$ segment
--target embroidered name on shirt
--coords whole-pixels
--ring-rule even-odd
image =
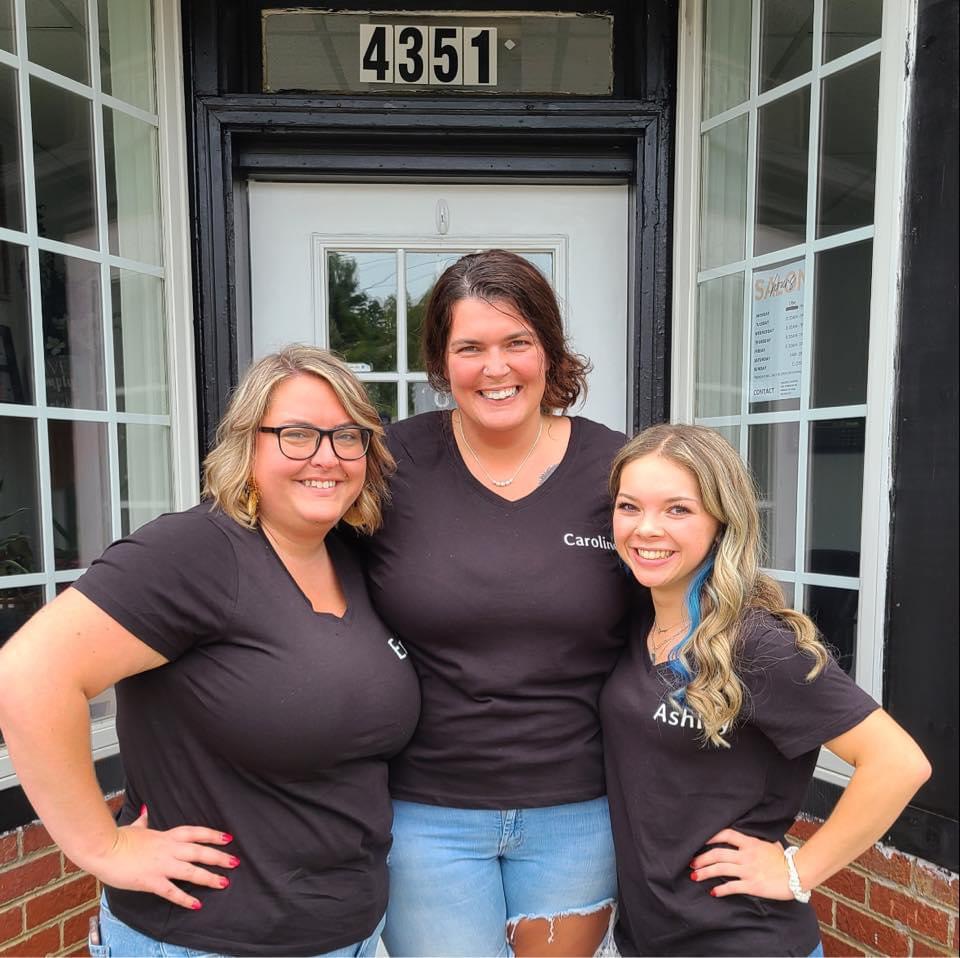
[[[661,703],[653,714],[653,720],[675,727],[696,729],[702,732],[703,726],[700,717],[695,713],[684,707],[681,712],[668,707],[667,703]],[[729,727],[725,724],[720,730],[720,734],[725,734]]]
[[[398,639],[392,637],[388,639],[388,644],[400,660],[403,660],[407,658],[408,653],[402,644]]]
[[[615,551],[615,544],[602,535],[590,537],[577,536],[572,533],[568,532],[563,535],[564,544],[568,546],[597,548],[611,551]]]

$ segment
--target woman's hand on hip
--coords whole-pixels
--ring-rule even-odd
[[[214,847],[229,844],[233,839],[231,835],[210,828],[184,825],[162,831],[148,828],[148,810],[144,807],[139,818],[129,825],[118,828],[113,848],[87,867],[102,881],[112,887],[152,893],[184,908],[196,910],[201,907],[201,902],[173,883],[183,882],[219,889],[226,888],[230,883],[228,878],[209,870],[201,865],[230,869],[239,865],[239,859]]]
[[[696,856],[690,863],[691,879],[698,882],[710,879],[729,879],[710,888],[710,894],[716,897],[743,894],[778,900],[791,900],[793,896],[788,884],[788,873],[781,844],[752,837],[732,829],[723,829],[705,843],[716,846]]]

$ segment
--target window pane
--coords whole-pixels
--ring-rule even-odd
[[[813,620],[822,634],[824,640],[845,672],[855,679],[854,661],[858,612],[858,591],[822,586],[806,586],[804,610]]]
[[[763,92],[809,71],[812,65],[813,29],[813,0],[762,0],[761,7],[760,72],[760,90]]]
[[[809,482],[807,492],[807,572],[855,577],[859,575],[865,420],[858,419],[810,422]]]
[[[739,453],[740,425],[717,425],[708,427],[727,440],[730,445]]]
[[[31,61],[83,83],[89,83],[86,0],[28,0],[26,7],[28,56]]]
[[[396,371],[396,269],[397,257],[393,251],[363,253],[329,252],[327,258],[330,348],[350,362],[364,364],[372,371]]]
[[[758,485],[762,544],[764,551],[764,566],[771,568],[789,570],[795,569],[797,486],[799,439],[799,424],[795,422],[756,425],[749,427],[748,444],[749,464]]]
[[[159,515],[171,511],[173,503],[170,451],[170,432],[169,427],[121,423],[118,428],[120,470],[121,534],[125,536]]]
[[[385,424],[397,421],[398,416],[397,395],[397,383],[386,383],[364,382],[364,386],[373,404],[377,409],[382,420]]]
[[[0,403],[33,403],[32,341],[29,302],[29,285],[27,281],[27,251],[25,247],[0,241]]]
[[[18,589],[0,589],[0,647],[37,611],[41,608],[44,602],[42,587],[36,586]],[[0,743],[4,742],[0,731]]]
[[[445,270],[463,256],[463,252],[407,252],[405,259],[405,273],[407,305],[407,369],[413,371],[424,371],[424,364],[422,360],[420,342],[424,315],[427,301],[436,281]]]
[[[148,0],[98,0],[98,21],[100,40],[101,84],[104,92],[151,112],[156,111],[154,68],[152,3]]]
[[[411,382],[407,384],[408,394],[408,415],[413,416],[421,413],[454,408],[456,404],[449,393],[437,393],[427,382]]]
[[[882,0],[826,0],[824,12],[824,37],[823,58],[825,62],[836,58],[880,38],[882,23]]]
[[[12,52],[16,52],[16,43],[13,16],[13,0],[0,0],[0,48]]]
[[[162,263],[161,242],[157,129],[150,124],[105,106],[104,111],[104,141],[106,168],[107,208],[111,252],[126,258],[158,265]]]
[[[818,407],[858,404],[866,402],[867,366],[868,356],[872,242],[865,242],[833,248],[816,255],[815,306],[813,327],[811,406]]]
[[[3,457],[0,461],[0,576],[43,572],[40,503],[35,425],[35,420],[5,417],[0,419],[0,447],[3,451]],[[0,641],[4,637],[0,629]]]
[[[39,254],[44,339],[47,404],[51,406],[104,409],[106,405],[102,340],[100,269],[98,264],[41,250]]]
[[[703,117],[708,118],[745,101],[749,95],[750,49],[751,43],[751,0],[712,0],[704,5],[705,14],[704,29]]]
[[[879,57],[875,57],[825,79],[822,84],[822,108],[820,150],[820,173],[817,226],[817,236],[827,236],[873,223],[876,163],[879,84]]]
[[[18,230],[24,230],[22,174],[17,78],[17,71],[0,63],[0,227]],[[2,296],[3,276],[0,272],[0,296]]]
[[[166,414],[168,410],[166,331],[163,312],[163,287],[160,278],[125,270],[111,268],[111,289],[117,410],[128,412]]]
[[[94,160],[91,103],[83,97],[35,78],[31,78],[30,88],[36,182],[38,232],[42,236],[91,248],[98,248],[96,232]]]
[[[103,423],[75,422],[51,420],[48,427],[52,493],[55,566],[57,570],[86,567],[101,554],[111,540],[109,467],[107,428]]]
[[[758,109],[758,148],[756,226],[754,242],[754,254],[759,255],[804,242],[806,233],[806,218],[810,92],[808,86]]]
[[[696,403],[696,417],[704,417],[739,414],[741,410],[742,391],[743,311],[743,273],[737,273],[700,284],[698,289]]]
[[[780,587],[784,597],[784,603],[787,607],[792,608],[794,607],[795,599],[795,585],[791,582],[778,581],[777,583]]]
[[[706,269],[741,260],[744,255],[746,224],[748,115],[742,115],[705,133],[702,138],[701,171],[701,222],[700,269]]]

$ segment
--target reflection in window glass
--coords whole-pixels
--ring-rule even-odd
[[[159,278],[113,267],[111,271],[112,308],[117,410],[128,412],[166,414],[169,408],[168,392],[166,327],[164,322],[162,282]]]
[[[16,40],[14,28],[13,13],[13,0],[0,0],[0,48],[9,52],[16,53]]]
[[[409,251],[405,258],[407,309],[407,370],[422,371],[424,367],[421,351],[421,341],[422,325],[427,302],[434,285],[441,274],[463,256],[463,252],[419,252]]]
[[[799,424],[795,422],[753,425],[749,427],[748,442],[748,462],[758,486],[763,564],[769,568],[791,570],[795,569],[796,536],[797,482],[799,443]]]
[[[35,421],[31,419],[1,417],[0,422],[0,449],[4,450],[0,464],[0,576],[18,575],[40,572],[43,567],[40,506]],[[5,638],[0,629],[0,639]]]
[[[43,604],[44,600],[42,587],[38,586],[18,589],[0,589],[0,648]],[[0,745],[4,741],[0,731]]]
[[[104,107],[104,143],[106,167],[107,211],[111,252],[126,258],[157,265],[161,263],[161,232],[157,129],[152,125],[122,112]]]
[[[736,273],[700,284],[698,291],[696,350],[696,416],[703,417],[740,414],[742,398],[743,273]]]
[[[759,255],[804,242],[806,231],[806,217],[810,94],[809,86],[758,108],[758,143],[756,205],[756,224],[753,254]]]
[[[807,487],[807,572],[855,577],[859,575],[865,419],[857,419],[810,422],[809,480]]]
[[[153,21],[151,0],[98,0],[98,17],[102,91],[152,113],[156,109],[153,48]]]
[[[872,250],[872,241],[836,247],[817,254],[815,272],[815,303],[813,329],[811,407],[824,407],[865,403],[866,399]]]
[[[456,404],[451,394],[446,392],[438,393],[427,382],[409,382],[407,386],[408,392],[408,415],[410,416],[422,413],[455,408]]]
[[[100,273],[98,264],[41,250],[39,254],[44,343],[47,404],[51,406],[104,409],[106,404],[102,339]]]
[[[89,83],[88,50],[86,4],[85,0],[28,0],[26,7],[28,57],[33,62],[83,83]]]
[[[0,403],[16,403],[27,404],[33,402],[32,343],[29,300],[29,284],[27,280],[27,251],[25,247],[0,241]]]
[[[362,364],[358,372],[396,370],[397,355],[396,342],[396,322],[397,256],[391,250],[378,252],[329,252],[327,258],[329,334],[330,348],[352,363]]]
[[[38,227],[40,236],[97,249],[95,186],[91,102],[74,93],[32,77],[30,81],[30,88]]]
[[[809,71],[812,65],[813,31],[813,0],[761,0],[760,89],[763,92]]]
[[[745,101],[749,95],[749,81],[751,34],[751,0],[712,0],[704,5],[703,119],[707,119]]]
[[[22,177],[20,151],[21,144],[20,140],[17,75],[13,68],[0,63],[0,227],[18,230],[24,230]],[[0,285],[4,281],[0,272]]]
[[[50,420],[48,425],[51,474],[55,566],[56,570],[85,568],[102,553],[111,540],[109,466],[106,425],[102,423]]]
[[[398,415],[397,384],[392,382],[364,382],[364,386],[373,404],[379,412],[381,419],[385,424],[397,421]]]
[[[825,0],[824,11],[824,34],[823,57],[825,63],[880,38],[882,25],[882,0]]]
[[[855,656],[858,613],[858,591],[824,586],[807,586],[805,590],[804,612],[811,617],[822,634],[823,639],[843,670],[855,679]]]
[[[170,449],[170,429],[165,426],[120,423],[118,428],[121,510],[121,533],[125,536],[159,515],[170,511],[173,503]]]
[[[873,223],[877,146],[879,83],[879,57],[874,57],[822,80],[822,102],[817,229],[817,236],[827,236]]]
[[[744,254],[747,195],[747,161],[748,115],[744,114],[708,131],[702,138],[701,167],[701,218],[700,269],[706,269],[741,260]]]

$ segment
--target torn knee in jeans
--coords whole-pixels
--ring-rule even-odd
[[[551,914],[521,914],[510,917],[507,922],[507,936],[512,945],[517,928],[522,921],[544,921],[548,923],[548,932],[547,943],[553,943],[555,936],[555,923],[559,920],[570,917],[594,915],[606,909],[610,911],[607,930],[604,939],[609,935],[614,923],[616,914],[615,899],[609,898],[592,905],[581,908],[575,908]]]

